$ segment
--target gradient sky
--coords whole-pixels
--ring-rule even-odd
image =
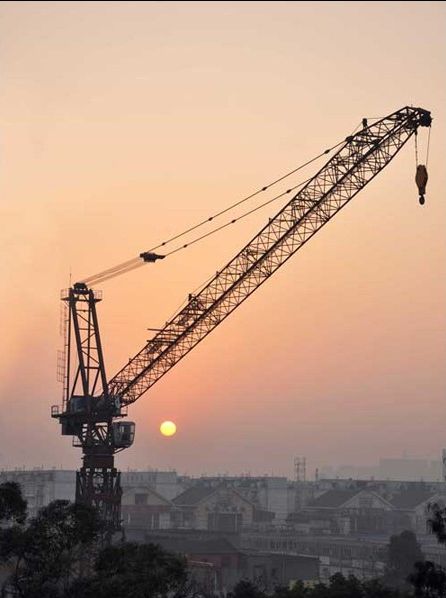
[[[56,352],[59,347],[59,290],[75,280],[117,264],[216,212],[344,138],[365,117],[380,117],[411,103],[433,111],[427,205],[418,205],[413,142],[339,215],[129,411],[137,425],[135,446],[118,457],[119,467],[173,467],[188,473],[215,472],[292,474],[294,455],[306,455],[310,474],[321,464],[373,464],[382,456],[438,456],[446,443],[446,250],[445,227],[446,6],[444,2],[4,2],[0,9],[1,226],[2,336],[0,367],[0,467],[27,466],[78,467],[81,456],[50,418],[50,405],[60,402],[61,389],[56,380]],[[168,259],[104,284],[100,315],[109,378],[146,342],[148,327],[161,327],[187,295],[229,260],[280,207],[274,205],[236,226]],[[176,421],[179,431],[173,439],[162,438],[157,429],[164,418]],[[426,131],[419,138],[420,160],[426,158]],[[294,182],[316,172],[313,166]]]

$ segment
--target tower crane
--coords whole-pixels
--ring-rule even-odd
[[[430,111],[417,107],[406,106],[370,125],[364,119],[362,129],[346,138],[332,157],[288,202],[197,294],[190,295],[186,305],[171,319],[109,380],[106,374],[96,307],[101,300],[101,292],[88,287],[86,280],[76,283],[61,295],[68,308],[63,405],[52,406],[52,416],[61,423],[62,434],[72,436],[74,445],[82,448],[83,464],[76,478],[76,501],[95,506],[99,511],[110,533],[120,529],[121,477],[114,464],[114,454],[133,445],[135,424],[124,419],[128,406],[135,402],[242,303],[327,223],[391,161],[420,127],[431,127]],[[142,262],[155,262],[164,256],[145,251],[137,259]],[[104,280],[103,274],[95,279]]]

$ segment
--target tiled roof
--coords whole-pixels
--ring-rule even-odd
[[[215,488],[213,488],[203,485],[196,485],[189,488],[179,495],[173,499],[173,503],[177,505],[186,506],[192,506],[198,504],[202,500],[215,492]]]
[[[435,492],[421,489],[411,489],[402,491],[398,494],[394,495],[390,501],[394,507],[403,509],[406,508],[413,508],[431,499],[435,496]]]
[[[328,508],[336,508],[341,506],[361,491],[357,489],[350,490],[332,489],[334,490],[329,490],[314,500],[309,506],[313,507]]]

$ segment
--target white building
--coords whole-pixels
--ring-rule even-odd
[[[67,470],[58,470],[54,469],[48,470],[40,469],[36,469],[30,470],[20,470],[0,471],[0,483],[8,481],[13,481],[17,483],[21,486],[23,496],[27,502],[28,506],[28,515],[32,517],[36,515],[39,509],[55,500],[65,500],[74,501],[75,497],[75,484],[76,476],[75,471]]]
[[[54,500],[75,500],[76,472],[72,470],[66,470],[52,469],[48,470],[36,468],[32,470],[17,469],[6,471],[0,471],[0,483],[11,481],[17,482],[21,487],[23,496],[28,504],[28,514],[31,518],[36,515],[39,509],[47,505]],[[121,483],[124,494],[130,492],[134,488],[142,486],[153,490],[162,497],[171,500],[183,491],[184,487],[180,484],[176,471],[144,471],[130,470],[121,473]]]

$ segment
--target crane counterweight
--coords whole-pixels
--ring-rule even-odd
[[[164,259],[166,255],[161,255],[151,252],[142,252],[139,257],[140,257],[146,262],[154,262],[159,259]]]

